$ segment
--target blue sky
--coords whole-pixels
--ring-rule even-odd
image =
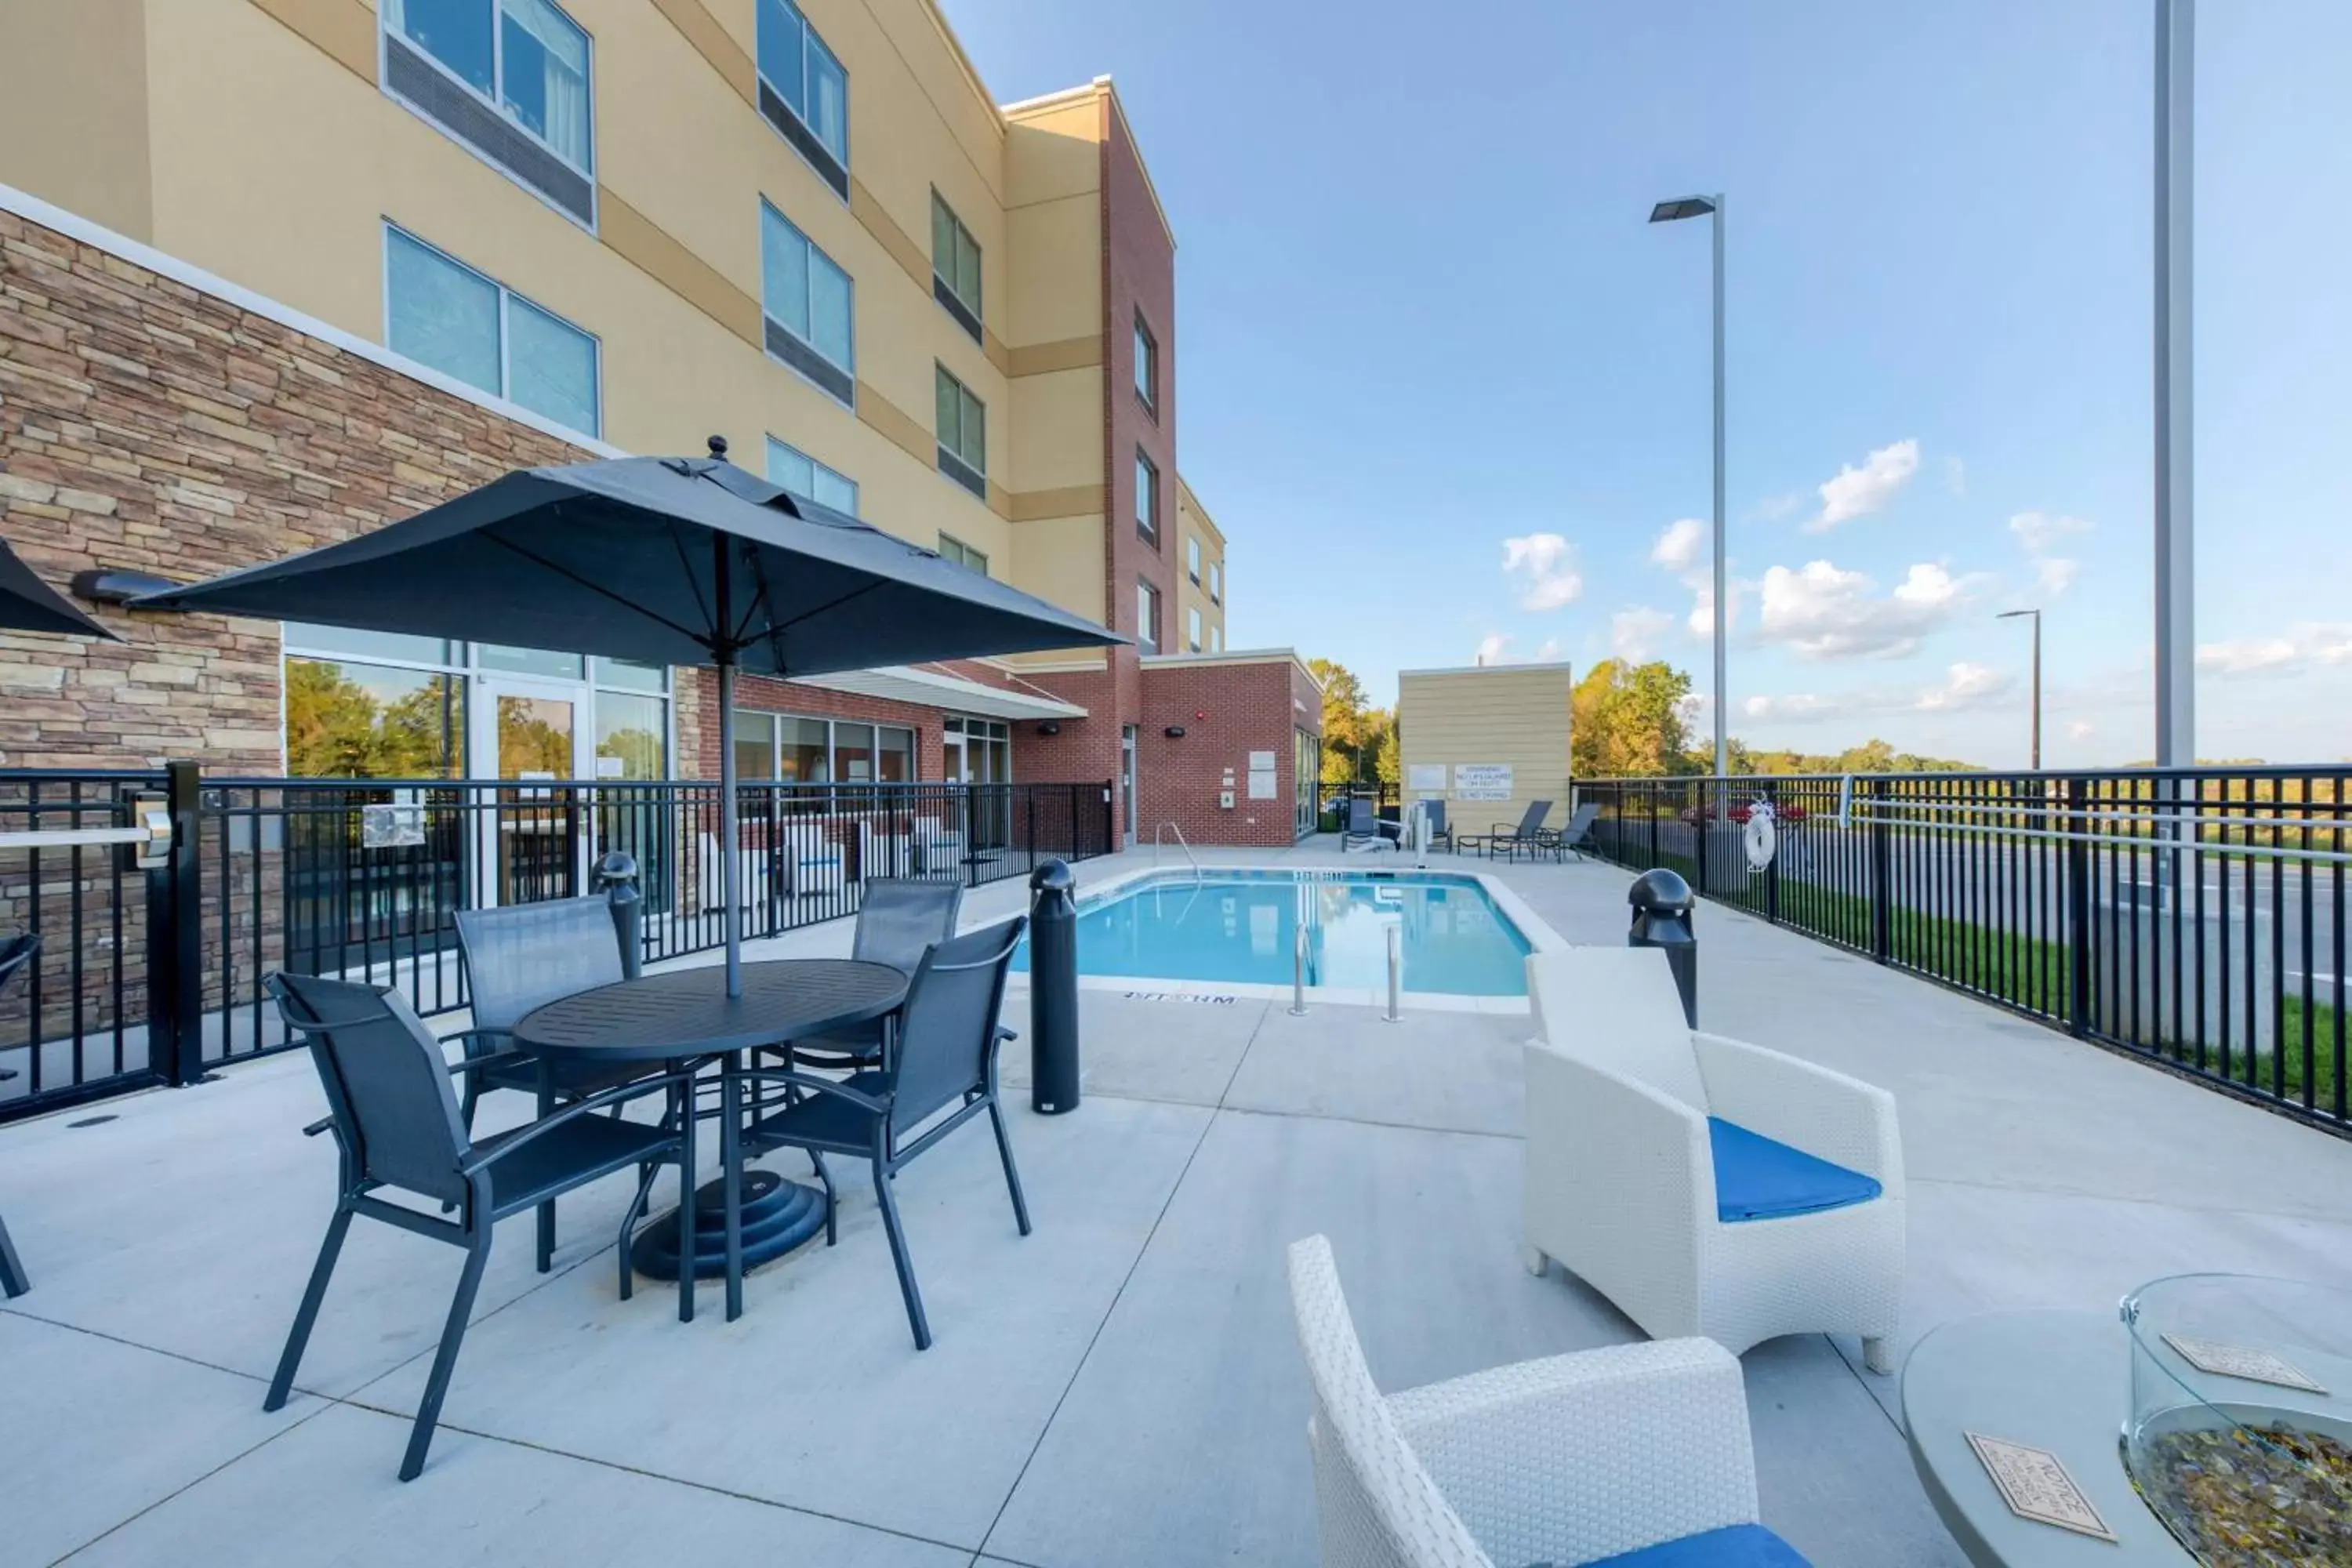
[[[1112,74],[1178,233],[1181,467],[1231,537],[1232,646],[1290,645],[1346,662],[1386,701],[1399,668],[1554,656],[1584,667],[1617,649],[1671,658],[1707,688],[1708,644],[1688,627],[1705,571],[1709,482],[1706,224],[1644,225],[1654,199],[1721,189],[1727,200],[1732,732],[1758,744],[1831,752],[1866,738],[1999,766],[2024,763],[2028,634],[1994,612],[2032,603],[2046,608],[2047,763],[2114,763],[2151,755],[2150,199],[2153,5],[2147,0],[1973,0],[1963,5],[1843,0],[1577,0],[1573,3],[1101,5],[1098,0],[945,0],[991,89],[1007,101]],[[2200,755],[2319,761],[2352,756],[2352,5],[2336,0],[2204,5],[2198,41],[2197,400]]]

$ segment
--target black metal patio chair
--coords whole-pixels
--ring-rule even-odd
[[[907,879],[875,879],[865,881],[850,952],[854,960],[887,964],[912,975],[929,947],[950,939],[955,933],[964,887],[959,882]],[[885,1023],[878,1019],[845,1032],[792,1041],[779,1051],[786,1066],[796,1064],[826,1068],[856,1068],[877,1065],[881,1059]]]
[[[1342,837],[1342,851],[1347,852],[1360,847],[1393,848],[1398,847],[1401,824],[1377,818],[1373,803],[1360,795],[1349,798]]]
[[[792,1069],[750,1068],[728,1074],[723,1089],[722,1138],[726,1140],[729,1316],[740,1312],[740,1175],[744,1160],[774,1149],[797,1148],[809,1153],[825,1190],[827,1245],[836,1242],[836,1190],[822,1156],[827,1152],[867,1158],[916,1348],[928,1350],[931,1338],[891,1188],[899,1170],[983,1110],[991,1119],[1019,1231],[1026,1237],[1032,1228],[998,1097],[996,1021],[1013,954],[1027,922],[1024,916],[931,946],[916,966],[895,1046],[883,1066],[838,1081]],[[790,1083],[802,1096],[778,1111],[740,1119],[743,1083]]]
[[[1547,799],[1531,802],[1517,825],[1497,822],[1485,835],[1463,837],[1458,841],[1463,848],[1482,847],[1490,859],[1498,848],[1514,855],[1520,848],[1542,849],[1554,847],[1558,837],[1541,826],[1553,803]]]
[[[1557,836],[1557,846],[1563,853],[1575,855],[1580,862],[1589,859],[1596,848],[1591,840],[1592,829],[1600,813],[1599,803],[1585,802],[1576,807],[1569,822]]]
[[[423,1466],[488,1258],[496,1222],[593,1181],[635,1167],[641,1172],[635,1197],[623,1215],[618,1236],[619,1294],[625,1300],[633,1292],[629,1239],[661,1163],[679,1164],[683,1234],[693,1234],[693,1118],[672,1106],[658,1125],[591,1114],[638,1096],[678,1087],[670,1077],[637,1081],[580,1099],[554,1114],[476,1142],[464,1124],[450,1073],[439,1045],[399,993],[347,982],[278,973],[265,982],[289,1027],[305,1036],[331,1110],[325,1127],[333,1132],[341,1152],[337,1205],[263,1406],[275,1412],[287,1399],[352,1217],[360,1215],[466,1248],[467,1256],[399,1474],[413,1480]],[[374,1195],[388,1189],[453,1205],[455,1221]],[[680,1319],[692,1318],[693,1270],[680,1270]]]
[[[462,1042],[467,1058],[460,1114],[470,1131],[478,1100],[484,1092],[504,1089],[537,1094],[541,1083],[540,1060],[512,1051],[512,1029],[529,1013],[552,1001],[625,979],[626,970],[618,931],[606,899],[591,897],[457,910],[455,920],[470,998],[472,1027],[446,1038]],[[637,1064],[600,1067],[552,1062],[550,1077],[557,1100],[578,1099],[646,1077],[648,1069]]]
[[[41,947],[40,936],[27,933],[15,936],[0,946],[0,994],[4,994],[16,975],[30,968]],[[29,1289],[29,1279],[5,1226],[5,1216],[0,1216],[0,1298],[12,1299],[24,1295]],[[0,1082],[17,1077],[14,1069],[0,1068]]]

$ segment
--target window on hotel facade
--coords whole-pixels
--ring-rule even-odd
[[[600,436],[600,346],[596,338],[394,226],[385,227],[385,308],[388,348],[589,437]]]
[[[1139,312],[1134,321],[1133,353],[1135,391],[1146,408],[1157,418],[1159,374],[1157,342]]]
[[[932,193],[932,230],[935,298],[977,342],[982,336],[982,252],[975,238],[935,189]]]
[[[288,622],[282,629],[287,767],[291,776],[413,779],[496,775],[501,758],[467,757],[467,693],[471,677],[525,676],[540,692],[557,681],[571,689],[554,706],[572,705],[575,722],[592,719],[598,778],[650,781],[667,776],[669,692],[667,668],[614,659]],[[568,739],[545,765],[567,775],[572,770]]]
[[[854,517],[858,514],[859,490],[856,482],[783,442],[771,436],[767,440],[767,478],[793,493]]]
[[[739,778],[753,782],[778,782],[795,785],[896,784],[915,780],[915,731],[907,727],[808,718],[738,709],[736,716],[735,739]]]
[[[1188,647],[1191,652],[1199,653],[1202,647],[1202,619],[1200,610],[1196,607],[1188,608]]]
[[[1213,603],[1222,604],[1222,576],[1221,563],[1212,562],[1209,566],[1208,595]]]
[[[848,192],[847,78],[842,64],[789,0],[757,0],[757,53],[761,110],[782,135],[845,201]]]
[[[1160,594],[1150,583],[1139,580],[1138,584],[1138,615],[1137,636],[1140,651],[1145,654],[1156,654],[1160,649]]]
[[[1202,582],[1202,551],[1198,536],[1189,536],[1187,542],[1187,567],[1189,579],[1196,587]]]
[[[590,37],[549,0],[383,0],[378,7],[384,38],[383,68],[385,89],[558,207],[592,226],[595,218]]]
[[[938,463],[941,471],[984,500],[986,496],[986,412],[984,405],[943,366],[935,363]]]
[[[986,553],[972,548],[943,532],[939,535],[939,552],[941,556],[985,575],[989,574],[989,558]]]
[[[1219,652],[1223,650],[1222,628],[1213,625],[1209,627],[1209,652]]]
[[[766,350],[846,405],[854,405],[856,367],[854,313],[855,289],[852,279],[771,204],[761,203],[762,292]]]
[[[1137,527],[1141,537],[1157,548],[1159,542],[1158,520],[1159,510],[1159,469],[1139,448],[1135,458],[1135,502]]]

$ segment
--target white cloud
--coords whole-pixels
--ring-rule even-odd
[[[2080,741],[2088,738],[2096,732],[2097,727],[2093,721],[2078,720],[2069,723],[2066,731],[2069,739]]]
[[[1811,693],[1749,697],[1740,706],[1744,718],[1759,721],[1803,722],[1914,713],[1946,714],[1995,706],[2007,700],[2013,684],[2012,677],[1979,665],[1961,661],[1949,667],[1942,682],[1867,687],[1825,696]]]
[[[2195,657],[2198,670],[2221,678],[2291,674],[2315,668],[2352,665],[2352,623],[2305,623],[2291,624],[2280,636],[2199,644]]]
[[[1767,521],[1781,521],[1795,514],[1804,506],[1805,496],[1803,490],[1791,490],[1769,497],[1756,504],[1748,515],[1749,520]]]
[[[2063,538],[2091,532],[2095,526],[2091,521],[2069,515],[2049,515],[2035,510],[2012,515],[2007,526],[2029,555],[2042,556]]]
[[[2196,667],[2221,676],[2240,676],[2281,670],[2298,662],[2298,652],[2294,643],[2283,637],[2264,639],[2251,639],[2201,644],[2196,648]]]
[[[1713,618],[1714,598],[1711,582],[1704,575],[1695,575],[1685,580],[1693,594],[1693,605],[1685,623],[1688,635],[1694,639],[1711,643],[1714,633]],[[1728,579],[1726,617],[1727,631],[1736,630],[1739,624],[1744,599],[1753,591],[1755,584],[1735,579]]]
[[[1540,532],[1505,540],[1503,567],[1507,574],[1521,575],[1520,604],[1529,611],[1556,610],[1580,597],[1584,586],[1576,549],[1559,533]]]
[[[1618,657],[1637,661],[1646,658],[1661,636],[1674,626],[1675,618],[1671,614],[1646,606],[1637,606],[1618,612],[1612,618],[1612,648]]]
[[[2051,553],[2065,540],[2092,532],[2095,525],[2089,521],[2074,516],[2030,511],[2013,515],[2007,525],[2027,556],[2034,563],[2036,586],[2044,596],[2055,598],[2066,593],[2080,576],[2081,562]]]
[[[1848,521],[1882,510],[1914,476],[1919,464],[1919,444],[1916,438],[1907,438],[1870,452],[1860,468],[1844,464],[1838,474],[1817,488],[1823,507],[1820,514],[1805,526],[1808,531],[1823,531]]]
[[[1688,573],[1696,563],[1708,526],[1698,519],[1681,519],[1668,525],[1654,543],[1649,558],[1652,562],[1677,574]]]
[[[1890,595],[1878,596],[1874,583],[1862,572],[1841,570],[1826,560],[1816,560],[1797,570],[1776,565],[1767,572],[1760,584],[1759,634],[1765,641],[1787,644],[1799,656],[1817,659],[1901,657],[1916,649],[1922,637],[1948,621],[1965,598],[1974,580],[1956,578],[1940,563],[1915,563]]]
[[[1556,638],[1547,638],[1529,655],[1520,655],[1511,652],[1511,646],[1517,640],[1511,634],[1489,633],[1479,640],[1475,652],[1475,662],[1483,665],[1556,662],[1561,656],[1561,647]]]

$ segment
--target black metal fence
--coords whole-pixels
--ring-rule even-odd
[[[1600,805],[1592,840],[1605,858],[1630,868],[1673,867],[1712,899],[2162,1065],[2317,1125],[2352,1132],[2347,1106],[2347,890],[2352,866],[2352,768],[2220,767],[2177,771],[1623,779],[1580,782],[1577,799]],[[1750,842],[1756,801],[1772,807],[1771,853]]]
[[[20,1075],[0,1084],[0,1121],[124,1089],[194,1079],[218,1062],[266,1053],[287,1043],[260,985],[272,971],[353,975],[396,986],[426,1016],[467,1005],[452,919],[463,908],[576,896],[594,890],[594,867],[608,851],[625,850],[637,865],[648,963],[723,944],[720,787],[714,782],[381,781],[199,778],[191,765],[150,773],[0,773],[0,934],[32,930],[45,938],[40,970],[0,999],[0,1065]],[[1107,784],[740,785],[740,891],[749,939],[856,913],[869,879],[914,876],[982,884],[1027,874],[1044,858],[1081,859],[1111,852],[1114,831]],[[152,869],[133,866],[131,847],[46,842],[78,830],[122,829],[143,800],[170,814],[173,850]]]

